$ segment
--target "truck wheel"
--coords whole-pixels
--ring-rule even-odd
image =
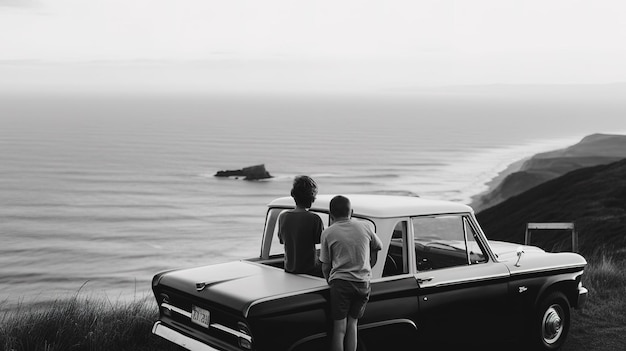
[[[570,325],[570,306],[566,297],[560,292],[552,292],[545,297],[538,306],[537,312],[532,319],[530,340],[533,344],[533,349],[540,350],[557,350],[562,347],[569,331]]]

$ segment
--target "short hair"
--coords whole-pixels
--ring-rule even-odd
[[[331,199],[329,208],[332,216],[336,218],[347,217],[351,214],[351,205],[350,200],[346,197],[341,195],[337,195]]]
[[[295,201],[296,205],[306,208],[310,208],[313,202],[315,201],[318,190],[316,182],[310,177],[305,175],[300,176],[296,176],[294,179],[291,194]]]

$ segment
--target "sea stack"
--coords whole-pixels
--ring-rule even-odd
[[[222,170],[217,172],[214,176],[219,177],[243,177],[244,180],[258,180],[272,178],[270,174],[265,168],[264,163],[259,165],[255,165],[236,170]]]

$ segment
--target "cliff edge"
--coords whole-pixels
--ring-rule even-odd
[[[511,173],[498,180],[492,189],[473,198],[470,205],[478,212],[498,204],[507,199],[517,195],[538,185],[577,169],[607,164],[626,158],[626,135],[598,134],[593,134],[583,138],[580,142],[572,146],[562,149],[538,154],[526,160]]]
[[[492,240],[500,240],[523,243],[527,222],[573,222],[579,235],[579,251],[584,255],[592,255],[600,253],[626,257],[626,159],[614,163],[579,169],[553,179],[478,213],[477,217],[487,237]],[[556,245],[556,238],[538,235],[533,237],[533,243],[546,248]]]

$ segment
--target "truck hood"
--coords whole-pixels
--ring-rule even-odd
[[[499,261],[507,265],[509,270],[512,275],[532,272],[551,271],[561,269],[581,269],[585,267],[587,263],[584,257],[576,253],[570,252],[561,252],[555,253],[547,252],[538,247],[498,241],[489,241],[490,246],[496,255]],[[517,255],[517,248],[523,248],[524,253],[519,261]]]
[[[489,245],[493,252],[496,254],[499,261],[509,261],[513,260],[514,263],[517,259],[517,250],[520,246],[524,251],[524,255],[530,254],[541,253],[545,253],[545,251],[538,247],[507,242],[499,241],[493,241],[489,240]]]
[[[208,301],[237,310],[246,315],[252,305],[265,301],[326,289],[328,286],[325,279],[304,275],[286,273],[281,269],[257,263],[246,261],[234,262],[173,271],[163,274],[157,283],[158,285],[180,291],[193,296],[198,300]]]

